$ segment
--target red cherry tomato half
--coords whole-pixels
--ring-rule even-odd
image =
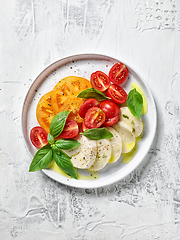
[[[48,134],[46,132],[42,127],[39,126],[35,126],[37,127],[32,128],[30,132],[30,139],[32,143],[36,148],[40,148],[48,144],[48,142],[47,138]]]
[[[77,122],[74,120],[67,119],[63,130],[59,136],[58,137],[66,139],[73,138],[77,136],[79,132],[79,128]]]
[[[118,122],[119,116],[118,115],[112,118],[106,119],[104,123],[103,122],[103,126],[107,127],[110,126],[111,126]]]
[[[82,131],[84,132],[88,130],[89,129],[85,124],[85,122],[83,122],[81,126]]]
[[[110,70],[109,73],[109,77],[110,81],[116,84],[121,84],[127,79],[129,71],[128,69],[123,63],[119,62],[115,64],[114,64]]]
[[[100,71],[95,71],[97,72],[92,73],[90,79],[90,80],[92,87],[93,87],[98,90],[102,92],[104,92],[110,85],[110,81],[108,76],[104,73]]]
[[[93,107],[91,108],[86,112],[84,120],[85,124],[88,128],[97,128],[101,126],[103,124],[105,120],[105,114],[100,108],[96,107]]]
[[[127,98],[127,94],[124,89],[119,86],[120,85],[113,84],[108,88],[107,93],[107,94],[112,100],[113,101],[116,103],[121,104],[125,102],[126,102]]]
[[[100,105],[99,104],[97,100],[95,99],[89,99],[87,100],[81,104],[80,108],[79,109],[79,114],[81,118],[84,118],[87,111],[88,110],[92,107],[96,107]]]
[[[106,118],[112,118],[118,115],[120,110],[119,106],[115,103],[109,100],[104,100],[106,101],[101,102],[100,107],[105,114]]]

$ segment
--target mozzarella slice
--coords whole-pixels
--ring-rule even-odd
[[[96,142],[95,140],[91,140],[82,135],[80,135],[78,139],[78,140],[81,144],[78,148],[78,153],[74,155],[72,155],[71,161],[74,167],[81,169],[85,169],[91,167],[91,166],[94,162],[96,158],[97,151],[97,147]]]
[[[62,150],[70,157],[71,157],[79,153],[81,149],[81,146],[80,148],[81,145],[79,147],[69,150]],[[80,141],[78,142],[82,141],[81,135],[79,133],[78,137],[75,138],[75,140]]]
[[[62,150],[70,157],[71,157],[79,153],[80,151],[80,145],[79,147],[69,150]]]
[[[122,150],[122,140],[120,136],[116,130],[111,127],[107,127],[107,130],[111,132],[112,133],[114,137],[110,138],[109,140],[111,144],[112,150],[111,159],[110,157],[109,163],[111,163],[115,162],[120,158]]]
[[[135,135],[135,137],[137,137],[142,133],[143,129],[143,124],[141,119],[139,119],[132,115],[132,114],[128,108],[129,107],[121,107],[120,109],[119,120],[124,122],[130,127],[131,127],[132,130]]]
[[[119,122],[113,125],[113,128],[118,132],[121,137],[122,141],[122,153],[127,153],[131,151],[135,145],[135,136],[132,131],[132,130],[125,122],[121,121],[119,121]]]
[[[109,140],[107,139],[96,140],[97,146],[97,154],[96,159],[92,166],[88,169],[91,171],[97,171],[102,169],[109,161],[109,160],[111,157],[112,148]]]

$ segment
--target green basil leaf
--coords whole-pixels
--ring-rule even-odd
[[[143,99],[141,94],[134,88],[135,89],[133,89],[128,93],[127,100],[127,105],[130,111],[135,117],[140,118],[142,116],[143,106]]]
[[[73,139],[59,139],[61,140],[57,140],[55,143],[55,146],[59,149],[68,150],[73,149],[79,146],[80,144],[79,142]]]
[[[51,122],[50,127],[50,133],[53,137],[57,137],[62,132],[68,116],[70,112],[68,111],[63,111],[59,113],[54,116]]]
[[[48,139],[48,143],[52,145],[53,143],[54,145],[54,137],[50,134],[48,134],[47,141]]]
[[[105,128],[96,128],[92,129],[89,129],[83,133],[79,133],[92,140],[108,139],[114,137],[112,136],[114,135]]]
[[[47,146],[44,146],[38,150],[34,156],[29,169],[29,172],[32,172],[43,169],[49,166],[49,165],[53,159],[52,154],[53,156],[52,151],[52,147],[51,149],[50,145],[45,145]]]
[[[71,161],[69,156],[62,151],[56,148],[54,148],[53,151],[53,156],[54,160],[59,167],[68,175],[73,178],[77,179],[77,173]]]
[[[80,93],[79,94],[77,97],[79,98],[83,98],[88,99],[93,98],[99,101],[104,101],[102,100],[111,99],[105,95],[105,94],[98,90],[92,87],[90,88],[89,88],[85,90],[84,90]]]

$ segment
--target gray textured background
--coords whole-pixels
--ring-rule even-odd
[[[0,5],[0,123],[1,128],[0,147],[0,240],[9,240],[13,239],[24,240],[60,240],[112,240],[116,239],[131,240],[162,240],[180,240],[180,83],[180,1],[172,0],[58,0],[51,1],[45,0],[1,0]],[[154,97],[158,113],[158,123],[156,139],[145,160],[140,167],[124,180],[108,187],[93,190],[85,189],[77,189],[65,186],[50,179],[40,171],[30,174],[28,170],[31,159],[25,147],[21,131],[21,114],[23,102],[26,94],[33,81],[44,68],[55,61],[67,56],[80,53],[99,53],[122,59],[139,72],[149,87]]]

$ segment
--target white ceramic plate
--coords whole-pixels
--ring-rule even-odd
[[[28,92],[25,99],[22,112],[22,129],[27,148],[32,158],[37,150],[30,142],[29,135],[31,128],[38,125],[36,118],[36,107],[38,102],[42,95],[52,90],[58,81],[67,76],[80,76],[89,79],[92,72],[99,70],[104,72],[107,74],[114,63],[121,61],[107,56],[94,54],[83,54],[72,56],[59,60],[48,67],[42,72],[40,74],[33,83]],[[130,90],[130,83],[135,82],[141,86],[147,98],[148,104],[148,113],[142,117],[145,126],[142,141],[138,145],[138,151],[132,160],[127,164],[123,164],[122,159],[120,159],[115,163],[108,164],[103,170],[99,171],[100,178],[95,180],[78,180],[67,178],[57,173],[50,169],[41,170],[51,178],[63,184],[79,188],[93,188],[102,187],[117,182],[125,177],[138,167],[138,166],[143,160],[150,148],[155,135],[157,122],[156,109],[153,98],[149,89],[140,76],[136,73],[125,63],[129,70],[129,78],[124,88],[128,93]]]

